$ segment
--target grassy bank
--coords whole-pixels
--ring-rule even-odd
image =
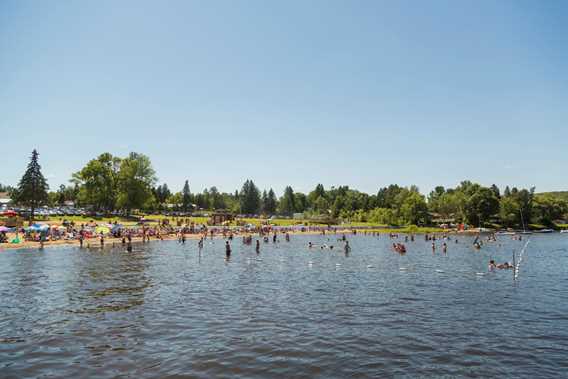
[[[355,228],[363,228],[371,231],[385,233],[393,232],[404,233],[439,233],[444,231],[443,229],[434,227],[420,227],[412,226],[390,227],[388,225],[364,222],[355,222],[337,225],[346,229]],[[66,216],[62,217],[51,217],[40,219],[39,217],[36,221],[59,225],[65,220],[72,221],[76,224],[84,224],[93,221],[99,223],[112,223],[116,222],[127,226],[136,224],[136,221],[122,217],[98,217],[76,216]],[[309,225],[326,225],[306,220],[281,219],[243,218],[238,221],[245,224],[259,225],[270,224],[280,226]],[[167,219],[174,227],[178,221],[183,222],[189,221],[198,224],[206,224],[209,218],[207,217],[171,217],[159,215],[149,215],[144,218],[157,222]],[[234,221],[229,224],[235,227],[238,222]]]

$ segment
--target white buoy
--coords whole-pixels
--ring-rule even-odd
[[[371,265],[367,265],[367,268],[372,268],[375,266]]]
[[[444,271],[442,270],[436,269],[435,271],[438,273],[444,273]]]

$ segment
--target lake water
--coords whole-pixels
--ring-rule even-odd
[[[471,248],[472,237],[459,237],[458,245],[450,240],[447,255],[439,249],[434,253],[422,236],[407,244],[408,252],[403,256],[393,252],[388,237],[348,236],[353,252],[345,257],[336,236],[292,236],[291,242],[261,244],[260,256],[236,239],[230,263],[225,261],[224,240],[207,241],[200,255],[194,239],[181,246],[175,240],[135,246],[139,251],[127,254],[120,249],[80,250],[74,247],[48,248],[43,251],[0,251],[0,378],[44,377],[155,377],[182,376],[204,378],[273,378],[480,377],[567,377],[568,371],[568,234],[531,236],[515,284],[511,270],[487,274],[489,258],[501,262],[512,259],[512,250],[520,251],[525,242],[503,237],[477,251]],[[337,245],[335,250],[307,249],[308,242]]]

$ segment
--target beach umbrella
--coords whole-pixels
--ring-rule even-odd
[[[26,228],[26,230],[31,231],[45,231],[49,230],[49,225],[45,224],[38,224],[36,223]]]
[[[10,217],[17,216],[17,212],[16,212],[13,210],[8,210],[4,212],[3,215],[6,216]]]
[[[112,233],[113,232],[114,232],[118,231],[124,227],[120,224],[117,224],[115,225],[111,228]]]
[[[5,226],[0,226],[0,232],[6,232],[10,231],[10,228],[8,228]]]
[[[103,233],[103,234],[107,234],[111,231],[110,230],[108,227],[104,226],[99,226],[95,228],[95,232],[98,234]]]

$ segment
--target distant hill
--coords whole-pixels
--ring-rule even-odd
[[[536,196],[551,196],[555,198],[563,200],[568,201],[568,191],[554,191],[552,192],[547,192],[537,193]]]

